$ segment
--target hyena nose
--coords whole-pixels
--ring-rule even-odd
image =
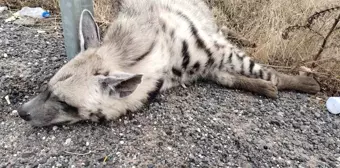
[[[26,121],[30,121],[31,120],[31,116],[30,115],[23,107],[22,105],[18,110],[18,113],[20,117]]]

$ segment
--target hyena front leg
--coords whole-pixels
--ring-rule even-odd
[[[278,90],[276,86],[271,82],[260,79],[245,77],[246,76],[232,74],[228,72],[220,71],[215,71],[214,73],[210,75],[211,79],[220,84],[229,88],[238,89],[255,93],[271,98],[277,98],[278,92]]]

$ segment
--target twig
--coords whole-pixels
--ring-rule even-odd
[[[307,20],[307,25],[309,26],[313,24],[315,20],[322,16],[323,16],[327,13],[329,13],[333,11],[340,10],[340,6],[338,6],[331,8],[327,9],[317,12],[310,16]]]
[[[260,65],[272,68],[285,69],[291,69],[291,67],[287,66],[282,66],[268,65],[262,64]]]
[[[336,62],[340,62],[340,60],[337,59],[333,57],[329,58],[323,59],[318,60],[305,62],[304,64],[314,64],[318,63],[319,65],[325,63],[332,61]]]
[[[336,6],[336,7],[326,9],[315,13],[309,17],[308,16],[307,23],[303,25],[296,25],[290,26],[285,29],[282,34],[282,38],[284,39],[288,39],[289,37],[289,33],[295,31],[295,30],[306,29],[311,31],[319,35],[319,36],[323,36],[321,34],[311,28],[314,24],[314,21],[319,18],[323,16],[327,13],[330,13],[334,11],[340,10],[340,6]]]
[[[82,154],[80,153],[76,153],[65,151],[64,152],[68,154],[82,156],[88,155],[94,152],[90,151],[86,153]]]
[[[337,18],[335,20],[331,28],[328,33],[324,39],[322,44],[318,52],[314,57],[314,59],[313,57],[314,61],[318,60],[319,59],[321,55],[324,50],[329,38],[334,31],[336,27],[340,20],[340,13]],[[312,68],[315,68],[316,66],[316,65],[314,62],[312,65]]]

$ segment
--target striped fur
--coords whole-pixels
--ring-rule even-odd
[[[225,86],[231,88],[241,89],[253,92],[269,97],[276,98],[278,89],[289,89],[314,93],[320,89],[318,85],[314,79],[306,77],[284,75],[255,63],[242,51],[225,39],[215,22],[211,12],[205,3],[201,0],[121,0],[115,2],[117,15],[113,17],[114,21],[107,31],[105,36],[100,44],[98,27],[94,22],[91,14],[85,10],[82,15],[80,24],[81,53],[61,68],[50,81],[46,91],[22,106],[19,110],[19,114],[33,125],[40,126],[66,122],[73,123],[82,120],[100,121],[104,119],[114,119],[128,112],[137,110],[161,91],[175,86],[188,84],[199,78],[207,78]]]

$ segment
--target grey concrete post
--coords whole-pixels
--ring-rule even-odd
[[[79,21],[81,13],[83,9],[87,9],[93,13],[91,14],[94,14],[93,9],[93,0],[60,0],[60,5],[62,20],[63,33],[64,37],[64,42],[66,50],[67,57],[68,61],[78,54],[80,50],[79,43],[78,33]]]

